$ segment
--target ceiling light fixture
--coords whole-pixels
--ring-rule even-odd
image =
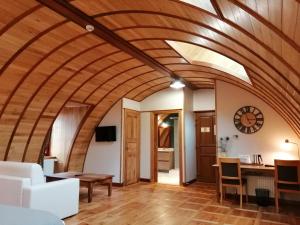
[[[171,88],[178,89],[185,87],[185,85],[182,81],[178,80],[173,80],[170,85]]]
[[[89,32],[95,31],[94,30],[94,26],[90,24],[87,24],[85,27],[85,29]]]

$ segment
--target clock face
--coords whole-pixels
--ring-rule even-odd
[[[234,123],[236,127],[240,132],[248,134],[254,133],[258,131],[262,127],[264,122],[264,118],[262,112],[258,109],[256,107],[250,106],[245,106],[237,110],[237,111],[234,116]]]

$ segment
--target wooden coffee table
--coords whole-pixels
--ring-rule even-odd
[[[91,202],[92,200],[93,188],[96,183],[107,185],[108,189],[108,196],[111,196],[112,192],[112,181],[113,175],[101,174],[88,173],[74,172],[64,172],[62,173],[56,173],[51,175],[47,175],[46,178],[47,182],[70,178],[78,178],[80,181],[80,186],[83,186],[88,188],[88,202]]]

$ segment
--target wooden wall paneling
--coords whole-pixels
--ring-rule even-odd
[[[7,57],[1,58],[1,63],[3,63],[2,60],[6,60],[11,58],[14,54],[16,52],[28,43],[30,44],[32,40],[34,40],[36,36],[38,37],[42,32],[46,31],[56,24],[61,22],[65,20],[64,18],[59,15],[50,15],[53,13],[47,8],[42,7],[20,20],[16,23],[0,36],[0,42],[2,46],[7,48],[2,49],[4,54],[4,51]],[[11,42],[11,39],[8,37],[14,37],[14,42]]]
[[[125,98],[132,99],[141,92],[145,91],[146,89],[151,87],[151,84],[159,84],[163,82],[171,82],[170,78],[166,77],[161,75],[161,76],[158,77],[153,79],[146,82],[140,86],[136,88],[130,92],[125,96]]]
[[[15,91],[7,95],[8,99],[7,99],[5,104],[3,105],[3,109],[0,114],[1,118],[3,118],[2,116],[9,103],[9,101],[14,97],[15,99],[15,95],[16,91],[20,91],[19,89],[22,83],[21,82],[25,81],[28,76],[37,66],[38,65],[46,58],[54,52],[56,48],[55,48],[48,54],[47,54],[42,58],[31,68],[28,71],[22,78],[17,85]],[[23,91],[21,91],[21,96],[23,96],[25,92]],[[13,79],[13,77],[11,77],[12,79],[12,81],[19,80],[17,79]],[[58,46],[60,47],[63,45]],[[11,75],[10,72],[9,75]]]
[[[160,57],[179,57],[181,56],[176,53],[178,52],[176,52],[172,49],[147,49],[149,50],[144,50],[144,52],[153,58]]]
[[[140,74],[142,70],[142,73],[147,73],[153,70],[147,66],[144,65],[140,62],[135,59],[134,60],[131,65],[127,63],[125,68],[121,70],[118,68],[120,72],[117,73],[109,76],[103,77],[100,78],[104,79],[100,82],[104,84],[111,80],[114,80],[115,82],[119,82],[120,77],[118,76],[122,75],[123,76],[127,74],[125,73],[129,73],[129,74],[133,72]],[[100,92],[105,90],[102,88],[102,84],[99,88],[99,85],[92,89],[92,90],[89,94],[84,100],[84,102],[88,102],[89,104],[93,104],[93,101],[98,101],[96,92],[98,91]]]
[[[81,89],[85,84],[98,74],[98,72],[92,75],[85,73],[83,75],[80,68],[77,72],[72,75],[72,80],[65,82],[62,86],[58,88],[54,99],[54,97],[51,98],[42,110],[40,114],[47,115],[52,115],[58,116],[57,115],[62,109],[65,103],[69,101],[74,96],[72,95]],[[102,64],[97,66],[99,70],[103,65],[105,69],[117,64],[115,61],[121,59],[128,57],[127,54],[121,53],[119,51],[115,51],[102,56],[95,61]],[[27,142],[27,144],[23,155],[23,159],[27,160],[26,153],[28,148],[33,152],[39,150],[30,146],[32,136],[35,136],[35,127],[39,127],[40,119],[35,122],[34,128],[29,136],[31,138]],[[71,93],[67,94],[68,92],[63,88],[68,82],[72,88],[68,89]],[[77,80],[78,86],[74,88],[73,84],[73,80]],[[107,58],[114,58],[110,61],[101,61]],[[100,53],[98,49],[98,54]],[[81,68],[84,69],[85,66]],[[64,97],[60,96],[63,95]]]
[[[108,93],[106,92],[109,91],[111,87],[117,86],[123,84],[125,81],[134,79],[137,80],[141,76],[151,76],[151,78],[154,71],[150,68],[147,66],[141,66],[143,67],[134,68],[133,70],[125,71],[122,73],[117,74],[117,75],[112,78],[107,79],[95,90],[90,94],[85,102],[91,104],[90,100],[94,104],[99,101],[99,94],[100,96],[104,93]],[[154,74],[156,76],[157,76],[155,72]]]
[[[8,2],[2,4],[1,3],[0,10],[2,13],[2,17],[0,25],[0,36],[8,30],[17,23],[22,19],[37,10],[41,7],[37,2],[32,0],[25,3],[23,0],[15,0],[17,1]],[[11,8],[15,8],[12,11]]]
[[[73,74],[70,78],[76,78],[76,77],[81,75],[81,80],[77,81],[78,86],[74,87],[72,83],[73,83],[72,80],[66,80],[62,85],[57,88],[55,93],[52,95],[53,97],[49,99],[47,103],[41,111],[41,114],[48,115],[53,115],[53,113],[56,117],[58,113],[61,110],[65,103],[69,101],[74,93],[80,89],[85,84],[93,78],[99,73],[97,72],[94,74],[81,74],[81,69],[78,70],[78,71]],[[110,65],[108,63],[105,65],[102,64],[104,62],[100,61],[99,61],[102,65],[103,66],[107,66],[104,68],[110,67],[116,64],[114,61],[121,57],[122,59],[122,56],[118,56],[118,51],[114,50],[113,49],[111,53],[106,53],[106,55],[102,56],[101,55],[99,59],[100,49],[96,49],[94,50],[98,53],[94,56],[99,57],[94,61],[99,62],[97,61],[103,59],[107,57],[113,57],[115,58]],[[34,127],[31,131],[31,134],[29,135],[29,139],[27,142],[27,146],[25,149],[23,158],[25,157],[29,144],[31,141],[32,136],[34,136],[34,131],[36,126],[37,127],[39,122],[38,119],[35,123]],[[66,84],[70,83],[70,87],[69,92],[63,88]],[[29,147],[30,151],[35,151],[36,149]],[[100,64],[98,68],[98,69],[101,68]],[[125,53],[125,57],[129,57],[126,55]],[[55,95],[56,99],[53,99]],[[90,58],[90,60],[92,59],[94,58]],[[81,67],[84,68],[85,66]],[[123,55],[124,57],[124,52]]]
[[[141,50],[157,48],[164,49],[170,49],[170,46],[163,40],[138,40],[136,41],[131,41],[130,43]]]
[[[134,96],[133,100],[138,101],[142,101],[147,97],[155,93],[170,87],[170,82],[168,81],[165,82],[159,84],[153,85],[149,88],[143,91],[135,96]]]
[[[79,69],[71,76],[70,75],[68,79],[64,80],[62,84],[57,85],[56,89],[53,89],[53,94],[49,96],[48,100],[45,100],[45,104],[35,107],[41,107],[39,117],[36,117],[34,124],[30,131],[24,152],[23,157],[24,161],[27,153],[28,148],[32,151],[39,150],[30,147],[31,139],[35,134],[35,129],[39,126],[40,118],[41,115],[47,116],[51,116],[56,117],[66,102],[70,100],[69,92],[73,93],[77,86],[75,84],[73,80],[77,80],[73,77],[76,75],[82,79],[77,81],[77,85],[81,85],[83,81],[87,80],[92,75],[87,71],[82,72],[82,70],[101,59],[106,57],[107,55],[102,56],[101,55],[101,48],[97,48],[93,50],[98,53],[94,56],[99,58],[94,59],[94,57],[85,57],[93,62],[88,63]],[[108,52],[113,51],[113,52],[108,54],[111,55],[114,51],[117,52],[113,48],[108,51],[107,45],[103,43],[102,47]],[[39,94],[42,98],[44,95]],[[48,93],[47,89],[44,90]]]
[[[0,80],[5,79],[4,76],[9,76],[11,80],[10,81],[9,83],[6,83],[8,87],[6,89],[4,86],[2,90],[7,90],[6,98],[5,98],[3,102],[4,102],[2,109],[1,111],[0,109],[0,117],[1,117],[3,110],[6,106],[12,97],[14,93],[24,81],[31,73],[33,71],[42,63],[49,57],[64,46],[71,42],[88,34],[89,33],[84,33],[79,35],[77,34],[71,35],[74,33],[70,31],[67,33],[71,36],[64,35],[63,37],[66,38],[66,41],[58,39],[53,39],[58,41],[57,42],[56,46],[54,41],[52,41],[50,46],[50,44],[48,44],[49,47],[53,45],[53,48],[37,61],[32,60],[33,65],[31,66],[28,65],[28,70],[24,75],[20,76],[16,71],[15,67],[9,68],[5,72],[2,77],[0,75]],[[61,30],[57,28],[53,34],[58,35],[55,33],[60,31]],[[44,45],[46,44],[44,43],[48,43],[46,37],[44,42],[40,43]],[[50,34],[46,35],[49,39]],[[22,59],[20,59],[20,62],[22,62]],[[13,66],[16,63],[14,62]],[[65,27],[63,27],[64,29],[65,31]]]
[[[173,63],[184,64],[188,64],[188,63],[184,58],[180,57],[175,57],[177,58],[173,57],[174,58],[166,57],[160,58],[162,57],[158,58],[155,58],[158,62],[164,65],[175,64]]]
[[[99,124],[105,115],[113,105],[120,99],[121,99],[135,87],[127,86],[126,88],[126,84],[130,82],[135,80],[137,76],[136,77],[132,77],[124,81],[110,90],[108,90],[106,94],[100,98],[94,109],[91,113],[89,117],[85,122],[82,127],[76,139],[72,149],[70,158],[69,170],[81,170],[86,156],[85,152],[81,152],[87,150],[85,145],[88,145],[91,139],[93,133],[91,131],[95,125]],[[151,79],[150,73],[146,73],[141,76],[149,76]],[[141,84],[142,84],[146,81],[142,81]],[[157,72],[151,72],[155,74]],[[85,140],[82,144],[82,140]],[[140,84],[134,85],[139,86]]]
[[[47,63],[47,70],[48,74],[44,72],[40,71],[35,73],[27,78],[24,82],[25,86],[30,88],[34,93],[30,95],[28,103],[23,106],[25,106],[23,110],[20,114],[22,116],[32,100],[37,99],[38,105],[32,105],[33,110],[27,114],[27,119],[35,115],[36,108],[43,107],[43,103],[47,103],[47,99],[50,94],[55,91],[56,82],[62,82],[70,77],[72,73],[69,69],[64,68],[64,66],[81,55],[85,53],[94,48],[103,44],[104,43],[96,44],[92,42],[88,45],[88,40],[82,40],[83,45],[80,49],[80,42],[75,43],[71,46],[74,52],[71,53],[68,59],[65,55],[65,61],[63,62],[58,61],[59,64],[52,64],[57,67],[52,68],[53,71],[51,71],[49,66]],[[22,160],[18,158],[14,158],[15,152],[11,150],[6,159],[11,160]],[[21,86],[18,91],[22,97],[22,101],[24,101],[24,92],[22,92]],[[24,147],[24,142],[20,144],[23,145],[23,148],[12,148],[18,151],[23,151]],[[18,97],[18,93],[15,93],[11,101],[13,103],[14,99]],[[63,70],[57,78],[55,75],[59,70]],[[6,152],[8,152],[10,148],[10,144],[8,144]],[[42,73],[44,76],[44,80],[39,77]],[[45,93],[41,93],[40,90],[42,87]],[[20,121],[19,119],[16,124],[18,126]],[[75,44],[78,48],[74,48]],[[33,75],[39,76],[37,78]],[[48,83],[49,87],[46,87]],[[26,129],[23,126],[22,129]],[[76,66],[74,69],[76,70]],[[14,101],[18,102],[18,100]],[[54,80],[57,79],[57,81]]]

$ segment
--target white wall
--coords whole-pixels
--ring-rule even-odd
[[[237,156],[241,154],[248,154],[261,153],[264,161],[264,163],[273,164],[275,158],[297,159],[297,155],[296,146],[288,145],[284,144],[284,140],[288,138],[295,141],[298,140],[296,135],[287,123],[279,115],[279,114],[264,102],[247,91],[224,82],[218,81],[216,86],[217,90],[217,132],[218,138],[229,136],[230,140],[227,146],[228,152],[228,156]],[[254,106],[261,110],[264,116],[264,123],[262,128],[257,132],[253,134],[244,134],[238,131],[234,125],[233,121],[233,117],[236,111],[241,107],[248,105]],[[236,134],[240,136],[236,139],[231,137]],[[287,147],[294,148],[295,149],[288,149]]]
[[[215,90],[213,89],[198,89],[200,90],[195,90],[193,93],[193,110],[196,111],[215,110]]]
[[[216,85],[217,90],[216,94],[217,108],[217,132],[218,138],[229,136],[230,140],[227,146],[228,152],[226,156],[237,157],[241,154],[250,154],[261,153],[265,164],[274,164],[274,158],[287,159],[297,159],[297,151],[295,146],[285,144],[284,140],[288,138],[299,143],[299,140],[296,135],[287,123],[279,115],[279,114],[264,102],[247,91],[224,82],[218,81]],[[236,112],[241,106],[251,105],[260,109],[264,116],[264,123],[262,128],[257,132],[253,134],[243,134],[236,129],[233,123],[233,117]],[[266,188],[270,190],[270,196],[274,197],[274,182],[273,177],[266,177],[248,176],[248,195],[255,195],[255,188]],[[300,200],[300,198],[295,198],[295,195],[286,195],[285,193],[284,198],[291,200]],[[231,137],[235,134],[240,135],[236,140]]]
[[[95,142],[95,137],[91,140],[88,151],[84,167],[84,172],[97,173],[112,174],[114,175],[113,182],[118,183],[123,183],[120,175],[121,165],[121,146],[122,142],[121,137],[122,132],[121,131],[122,125],[121,127],[122,119],[122,104],[120,100],[106,115],[102,121],[99,126],[117,126],[117,138],[115,142]]]
[[[140,148],[140,177],[143,178],[147,179],[151,179],[151,135],[150,122],[151,124],[150,117],[150,112],[142,112],[141,115],[141,132],[140,139],[141,137]]]
[[[141,106],[140,102],[135,101],[130,99],[124,98],[123,99],[123,108],[129,109],[137,111],[140,111],[141,110]]]
[[[196,179],[197,175],[196,160],[196,150],[195,129],[195,121],[193,109],[193,91],[187,88],[184,88],[184,111],[183,115],[184,119],[184,138],[185,160],[185,176],[184,181],[187,182],[192,181],[190,180]]]
[[[142,101],[140,103],[141,111],[148,111],[163,110],[182,109],[183,107],[183,89],[176,90],[176,89],[169,88],[158,92],[146,98]]]

